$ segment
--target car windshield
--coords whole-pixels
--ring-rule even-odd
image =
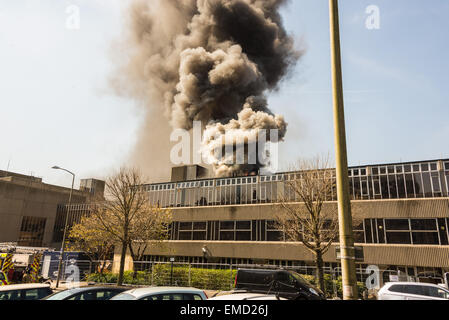
[[[136,300],[136,299],[133,295],[125,293],[120,293],[122,294],[119,294],[112,298],[111,300]]]
[[[321,290],[320,290],[307,281],[297,273],[295,272],[290,272],[293,277],[302,285],[308,288],[312,288],[316,290],[318,292],[322,293]]]
[[[51,295],[45,298],[45,300],[63,300],[76,292],[72,291],[74,290],[63,290],[65,291],[58,292]]]

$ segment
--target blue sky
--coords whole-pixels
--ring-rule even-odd
[[[68,1],[0,0],[0,169],[4,170],[9,165],[10,170],[44,177],[44,181],[68,186],[71,178],[48,168],[56,164],[76,172],[78,178],[94,177],[101,178],[125,162],[134,144],[142,119],[142,111],[131,101],[116,97],[107,86],[107,78],[114,69],[110,58],[112,42],[120,37],[122,30],[124,0],[76,0]],[[349,161],[350,165],[427,159],[449,157],[448,139],[449,135],[449,62],[448,58],[449,0],[372,0],[340,0],[340,17]],[[334,154],[330,69],[328,0],[293,0],[283,11],[286,27],[306,49],[304,57],[278,92],[270,94],[271,108],[277,113],[284,114],[289,124],[289,132],[281,148],[281,163],[287,164],[301,157],[308,157],[320,153]],[[81,26],[79,30],[66,30],[67,8],[71,3],[80,7]],[[371,4],[380,8],[380,30],[369,30],[365,27],[366,9]]]

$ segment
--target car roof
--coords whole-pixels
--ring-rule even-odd
[[[61,292],[65,291],[67,292],[76,293],[85,292],[93,290],[99,290],[110,289],[117,290],[121,290],[125,291],[130,289],[129,288],[117,286],[85,286],[83,287],[69,288],[65,290],[59,291]]]
[[[147,287],[143,288],[137,288],[133,289],[123,292],[124,293],[132,295],[137,298],[139,298],[148,295],[154,294],[175,293],[202,293],[203,291],[199,289],[194,288],[172,287]]]
[[[18,284],[16,285],[12,285],[0,286],[0,292],[8,291],[13,290],[35,289],[46,288],[50,288],[50,285],[48,284]]]
[[[423,286],[434,287],[438,287],[440,288],[441,286],[434,284],[427,283],[409,282],[389,282],[385,284],[385,285],[389,287],[393,285],[416,285]],[[443,289],[445,289],[444,287]]]
[[[274,295],[269,295],[253,293],[237,293],[235,294],[224,295],[208,299],[211,300],[226,300],[230,301],[231,300],[286,300],[282,298],[278,298]]]

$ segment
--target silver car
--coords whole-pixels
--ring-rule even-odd
[[[207,295],[201,290],[193,288],[167,287],[149,287],[145,288],[139,288],[126,291],[119,294],[112,298],[111,300],[138,300],[157,301],[190,300],[207,300]]]
[[[449,290],[446,289],[438,285],[424,283],[402,282],[395,282],[393,283],[387,283],[379,290],[378,295],[378,300],[449,300]]]

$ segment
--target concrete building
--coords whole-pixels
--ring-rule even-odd
[[[264,264],[280,266],[305,267],[313,265],[313,257],[301,243],[288,242],[283,231],[275,229],[273,221],[276,212],[281,209],[279,203],[281,195],[289,194],[287,180],[295,180],[295,171],[268,176],[243,177],[212,179],[195,179],[191,181],[162,183],[146,185],[145,189],[153,204],[172,209],[174,220],[171,230],[170,253],[165,249],[152,248],[148,253],[146,261],[168,261],[173,254],[179,262],[243,264]],[[350,168],[349,173],[351,190],[357,223],[353,226],[357,245],[363,249],[363,258],[358,262],[359,278],[363,278],[364,271],[368,265],[375,265],[384,270],[383,279],[388,282],[390,275],[399,272],[406,277],[428,281],[439,281],[444,273],[449,271],[449,159],[441,160],[362,166]],[[328,269],[338,269],[339,265],[336,252],[337,242],[324,257]],[[300,201],[290,191],[292,203]],[[335,196],[327,205],[335,205]]]
[[[66,188],[43,183],[41,178],[3,171],[0,171],[0,243],[9,242],[16,242],[20,246],[45,247],[52,247],[59,248],[62,237],[58,238],[55,233],[61,233],[61,225],[60,221],[65,219],[65,207],[68,202],[70,192],[70,188]],[[92,179],[81,180],[81,190],[74,190],[72,198],[73,203],[77,203],[82,204],[87,202],[93,197],[104,194],[104,182]]]

